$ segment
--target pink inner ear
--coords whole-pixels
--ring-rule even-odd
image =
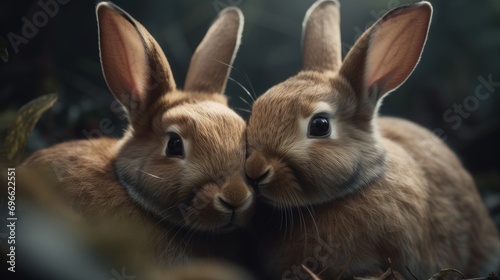
[[[100,7],[98,14],[99,18],[100,44],[100,48],[102,65],[105,78],[110,89],[118,100],[127,106],[130,102],[140,102],[144,97],[144,90],[148,78],[147,73],[148,65],[145,47],[139,32],[136,27],[121,15],[107,7]]]
[[[402,84],[409,76],[417,64],[419,60],[426,38],[430,19],[430,7],[416,7],[414,8],[403,9],[392,14],[386,19],[382,20],[371,35],[366,64],[365,80],[367,87],[373,91],[375,88],[377,93],[382,95],[393,90]]]

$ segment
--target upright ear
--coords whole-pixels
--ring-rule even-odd
[[[338,71],[342,61],[341,52],[340,17],[340,4],[335,0],[321,0],[314,3],[308,10],[303,22],[303,70],[311,70],[323,72],[326,71]]]
[[[175,83],[167,60],[159,45],[144,27],[119,7],[110,2],[102,2],[97,5],[96,10],[98,22],[100,55],[104,76],[109,88],[117,100],[124,105],[128,112],[131,123],[136,126],[142,121],[146,119],[151,106],[166,93],[175,90]]]
[[[402,6],[387,13],[365,32],[354,45],[346,57],[339,72],[341,76],[347,79],[360,98],[367,99],[372,108],[376,108],[379,99],[399,86],[408,78],[419,61],[427,36],[432,14],[432,7],[430,3],[424,2]]]
[[[219,13],[218,17],[208,30],[205,36],[192,57],[187,75],[184,89],[188,91],[218,93],[223,93],[229,76],[231,66],[235,57],[238,48],[240,44],[241,36],[243,28],[243,15],[239,9],[235,7],[231,7],[223,10]]]

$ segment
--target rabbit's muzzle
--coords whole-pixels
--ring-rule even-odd
[[[245,167],[246,174],[259,195],[264,201],[277,206],[290,205],[294,205],[300,202],[303,196],[303,191],[301,184],[292,167],[288,164],[284,158],[265,158],[260,151],[253,151],[247,159]]]

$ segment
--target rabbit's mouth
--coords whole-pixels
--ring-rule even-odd
[[[222,233],[231,231],[235,230],[239,228],[243,228],[247,223],[249,219],[250,215],[247,213],[250,211],[244,211],[240,213],[235,211],[230,212],[230,213],[218,211],[219,210],[214,208],[210,209],[208,207],[203,211],[204,213],[195,212],[187,213],[192,218],[184,218],[182,222],[184,227],[196,229],[201,231]]]
[[[235,230],[240,227],[235,223],[235,214],[233,213],[231,217],[229,222],[224,225],[220,226],[222,227],[217,228],[217,231],[223,232],[227,232]]]
[[[213,204],[215,209],[220,212],[222,224],[217,230],[230,230],[245,226],[249,216],[249,213],[253,204],[253,195],[249,195],[243,202],[236,205],[227,203],[222,199],[220,197],[216,197]]]
[[[254,196],[252,192],[248,192],[246,196],[243,194],[240,196],[233,195],[233,196],[226,195],[222,192],[220,187],[216,184],[209,183],[198,189],[175,207],[175,214],[164,213],[169,216],[164,218],[185,227],[208,232],[212,231],[219,232],[223,232],[246,226],[250,218],[254,202]]]

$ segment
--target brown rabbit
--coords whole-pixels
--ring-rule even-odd
[[[193,55],[183,91],[177,89],[168,63],[159,45],[144,27],[123,10],[108,1],[97,4],[96,12],[98,20],[100,56],[105,79],[114,96],[127,110],[130,123],[122,139],[101,138],[63,143],[36,152],[23,163],[23,167],[44,166],[53,167],[60,179],[63,191],[71,206],[90,221],[115,215],[140,222],[136,228],[150,232],[148,239],[158,256],[164,261],[173,263],[197,257],[233,254],[238,241],[230,230],[243,227],[249,219],[254,197],[252,189],[247,186],[244,172],[245,154],[245,121],[228,107],[226,98],[223,94],[233,60],[239,46],[243,25],[243,17],[238,8],[227,8],[220,13]]]
[[[484,276],[497,269],[500,262],[500,243],[498,234],[481,200],[473,180],[450,149],[439,139],[426,129],[405,120],[376,117],[383,97],[401,85],[409,76],[418,63],[427,35],[433,8],[427,1],[406,5],[388,12],[360,37],[342,62],[338,3],[334,1],[318,1],[307,12],[303,27],[303,71],[270,89],[255,101],[247,127],[248,155],[246,166],[246,174],[256,182],[264,204],[279,209],[286,234],[267,231],[262,239],[261,251],[266,275],[274,279],[305,279],[310,277],[300,266],[304,264],[323,279],[359,276],[378,276],[388,268],[388,257],[392,262],[392,267],[411,280],[408,269],[421,279],[426,279],[441,269],[452,267],[461,270],[469,276]],[[266,207],[259,208],[258,217],[267,216]]]

